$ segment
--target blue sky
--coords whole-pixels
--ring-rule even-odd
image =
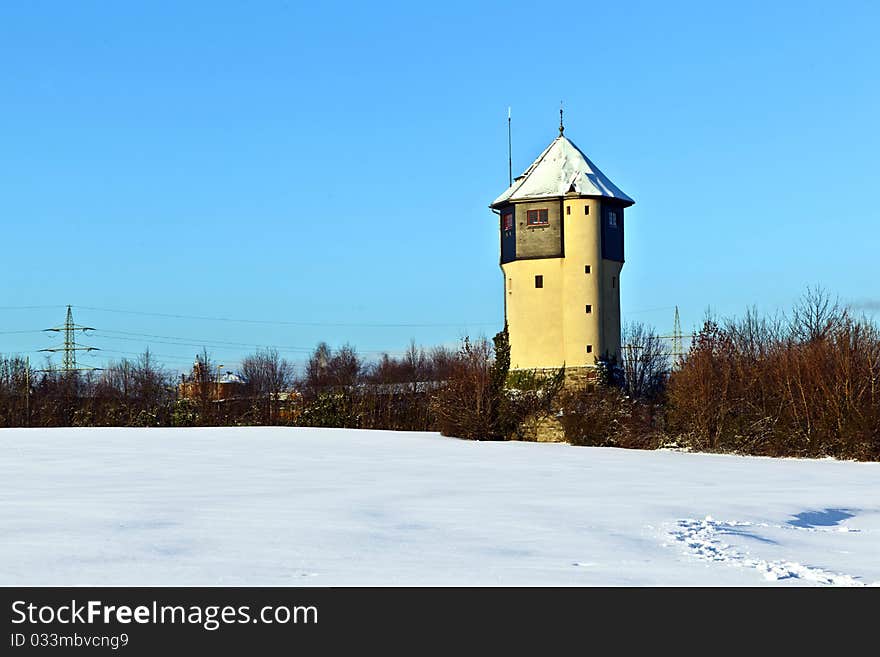
[[[202,343],[230,369],[252,345],[277,345],[296,360],[323,338],[335,346],[348,341],[366,353],[403,349],[412,337],[421,344],[455,343],[463,333],[492,335],[501,325],[502,303],[496,219],[486,205],[507,186],[507,106],[513,106],[514,173],[522,171],[556,135],[559,101],[566,103],[566,133],[636,204],[627,214],[627,260],[621,280],[624,320],[642,320],[667,333],[677,303],[686,329],[699,323],[708,306],[724,316],[754,305],[768,313],[788,305],[809,285],[821,284],[846,301],[878,309],[880,211],[874,198],[880,180],[878,3],[871,2],[664,2],[494,3],[90,2],[7,2],[0,5],[0,352],[32,352],[56,342],[35,330],[63,322],[64,304],[74,304],[77,321],[100,328],[87,342],[105,351],[81,362],[97,364],[151,347],[172,367],[184,368]],[[260,320],[253,323],[203,318]]]

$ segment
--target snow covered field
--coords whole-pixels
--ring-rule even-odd
[[[573,447],[554,444],[464,442],[432,434],[277,428],[210,428],[202,429],[98,429],[0,430],[0,584],[402,585],[703,585],[880,584],[880,464],[790,460]]]

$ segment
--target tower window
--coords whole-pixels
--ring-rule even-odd
[[[569,205],[570,206],[566,206],[566,214],[569,215],[571,214],[571,206]]]
[[[545,226],[549,224],[548,209],[536,209],[534,210],[527,210],[527,226]]]
[[[614,210],[609,210],[608,215],[608,226],[615,228],[618,226],[617,220],[618,222],[617,214]]]
[[[591,266],[589,265],[585,265],[585,274],[590,274],[591,272]]]
[[[592,305],[589,304],[585,306],[585,311],[588,315],[589,314],[592,312]]]
[[[589,215],[589,205],[585,205],[584,208],[585,212],[584,213],[585,215]]]
[[[535,278],[535,288],[543,288],[543,276],[541,275],[536,275]]]
[[[612,279],[612,287],[615,288],[616,288],[617,279],[618,278],[613,276]]]
[[[507,231],[508,230],[512,230],[514,226],[514,216],[512,212],[508,212],[503,215],[503,230]]]
[[[592,353],[593,349],[593,346],[589,344],[587,345],[586,346],[586,353]]]

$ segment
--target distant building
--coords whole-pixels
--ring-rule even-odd
[[[242,378],[230,371],[220,374],[205,371],[202,362],[195,361],[190,377],[184,375],[179,386],[179,394],[182,398],[193,399],[205,397],[213,401],[221,401],[234,399],[244,396],[247,388]]]
[[[620,276],[624,260],[624,210],[635,202],[610,181],[577,146],[566,137],[560,124],[559,135],[490,207],[498,214],[500,231],[500,263],[504,276],[504,311],[509,330],[512,369],[587,368],[594,366],[597,357],[619,357],[621,345]]]

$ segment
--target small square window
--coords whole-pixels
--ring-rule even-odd
[[[617,220],[618,222],[617,213],[611,209],[608,213],[608,225],[613,228],[616,228],[618,225]]]
[[[593,349],[593,346],[591,345],[586,345],[586,353],[592,353]]]
[[[569,205],[570,206],[566,206],[566,214],[569,215],[571,214],[571,206]]]
[[[541,275],[536,275],[535,278],[535,287],[538,288],[543,288],[543,276]]]
[[[543,209],[527,210],[527,226],[545,226],[549,224],[548,210],[545,208]]]
[[[585,310],[587,314],[590,314],[592,311],[592,306],[589,304],[585,306]]]
[[[589,215],[589,209],[590,209],[588,205],[585,205],[584,208],[585,212],[584,213],[585,215]]]
[[[590,274],[591,272],[591,266],[589,265],[585,265],[585,274]]]

